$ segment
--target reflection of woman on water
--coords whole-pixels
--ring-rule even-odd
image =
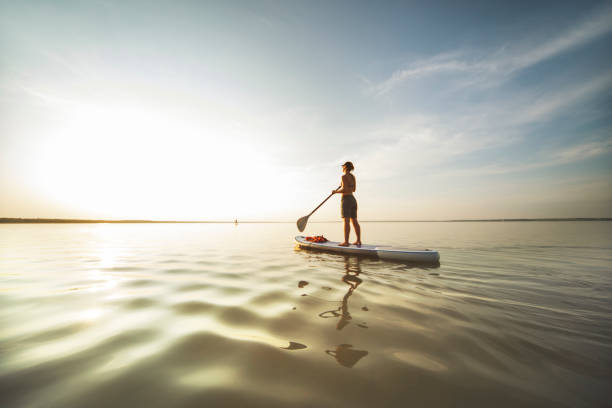
[[[336,317],[340,317],[336,327],[337,330],[342,330],[352,319],[348,309],[348,299],[356,288],[362,283],[362,279],[357,276],[361,273],[360,258],[355,258],[355,263],[351,265],[351,258],[347,256],[345,259],[345,273],[341,280],[349,286],[347,293],[343,297],[341,305],[337,309],[324,312],[318,315],[323,318]],[[339,364],[350,369],[362,358],[366,356],[368,352],[364,350],[355,350],[351,344],[342,344],[335,346],[335,350],[325,350],[326,354],[334,357]]]
[[[337,309],[324,312],[319,314],[319,316],[324,318],[335,317],[340,317],[336,327],[339,331],[351,322],[352,318],[348,309],[348,299],[356,288],[362,283],[362,279],[357,276],[361,273],[360,263],[360,259],[356,257],[356,263],[353,268],[350,262],[350,257],[345,257],[345,273],[342,278],[342,281],[350,286],[347,292],[343,297],[341,305]]]

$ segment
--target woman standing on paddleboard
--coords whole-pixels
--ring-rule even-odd
[[[350,224],[352,222],[357,238],[354,244],[361,247],[361,235],[360,226],[357,220],[357,203],[353,193],[356,189],[356,181],[355,177],[351,172],[354,168],[353,164],[349,161],[348,161],[342,165],[343,173],[341,181],[341,186],[336,190],[332,190],[332,193],[342,193],[341,206],[341,216],[344,222],[344,242],[338,245],[343,246],[349,246]]]

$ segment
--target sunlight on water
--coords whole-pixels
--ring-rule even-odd
[[[220,367],[212,367],[193,373],[187,375],[181,378],[177,381],[179,384],[197,388],[204,387],[218,387],[232,382],[232,381],[236,376],[236,369],[226,366],[222,366]]]
[[[439,249],[441,265],[414,265],[300,250],[291,241],[297,233],[293,224],[46,225],[0,225],[0,392],[3,406],[20,407],[127,406],[126,394],[132,406],[344,406],[348,407],[393,406],[475,406],[604,406],[612,364],[612,275],[612,222],[524,222],[510,223],[363,223],[364,240],[376,244]],[[336,241],[342,231],[340,223],[321,223],[308,226]]]
[[[100,309],[90,309],[92,310],[88,310],[81,312],[79,318],[77,318],[77,320],[81,320],[88,321],[90,322],[95,320],[104,314],[104,311]]]

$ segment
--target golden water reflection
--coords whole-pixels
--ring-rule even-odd
[[[359,276],[361,273],[361,258],[356,257],[344,256],[344,266],[345,272],[341,279],[348,287],[347,291],[343,297],[338,308],[322,312],[318,317],[327,318],[340,317],[335,327],[339,331],[349,325],[352,319],[349,309],[349,299],[353,293],[364,281]],[[355,350],[351,344],[341,344],[336,346],[335,350],[325,350],[326,354],[334,357],[339,364],[350,369],[362,358],[366,356],[368,352],[364,350]],[[366,326],[360,324],[359,327],[366,328]]]
[[[319,317],[325,318],[340,317],[336,327],[337,330],[341,330],[349,324],[352,319],[348,306],[348,299],[353,293],[353,291],[364,281],[359,276],[361,273],[361,259],[357,257],[353,258],[346,256],[344,260],[345,266],[345,273],[342,278],[342,281],[349,286],[346,293],[342,299],[341,304],[338,308],[326,311],[319,314]]]
[[[364,350],[357,350],[353,349],[351,344],[339,344],[335,350],[326,350],[325,352],[329,355],[333,356],[337,361],[341,365],[348,368],[352,368],[360,359],[366,356],[368,352]]]
[[[610,366],[605,338],[610,295],[601,288],[608,284],[611,241],[598,239],[586,245],[583,238],[612,231],[610,225],[541,223],[537,231],[549,234],[533,236],[534,223],[516,224],[368,224],[370,237],[397,246],[414,235],[444,251],[444,264],[434,267],[310,251],[290,252],[291,224],[241,224],[239,229],[224,224],[83,226],[3,226],[0,242],[0,391],[2,406],[103,407],[110,401],[122,406],[120,396],[129,394],[133,406],[323,406],[370,407],[384,401],[385,406],[453,406],[459,399],[469,406],[603,406]],[[571,386],[588,382],[588,390]]]

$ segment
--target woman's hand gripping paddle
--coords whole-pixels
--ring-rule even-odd
[[[324,200],[309,214],[297,220],[297,227],[300,232],[303,232],[310,216],[319,208],[334,194],[335,190]],[[339,186],[336,190],[340,188],[342,186]]]

